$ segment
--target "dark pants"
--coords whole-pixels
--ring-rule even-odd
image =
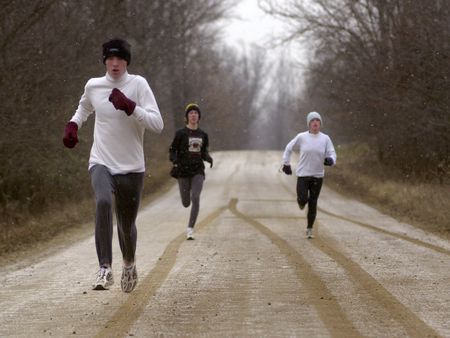
[[[192,204],[188,226],[192,228],[194,227],[199,213],[200,201],[200,195],[202,190],[203,184],[205,178],[202,174],[198,174],[192,177],[182,177],[178,178],[179,189],[183,206],[187,208]]]
[[[111,175],[106,167],[101,165],[96,165],[90,169],[91,182],[95,195],[96,205],[95,228],[95,240],[98,259],[100,266],[112,264],[112,248],[113,226],[113,218],[112,213],[114,201],[115,205],[119,242],[123,259],[129,262],[134,262],[137,238],[137,231],[135,221],[137,216],[143,185],[144,173],[132,173],[121,175]]]
[[[308,222],[307,227],[312,228],[316,217],[317,211],[317,203],[320,192],[322,186],[323,178],[312,177],[306,176],[308,177],[298,177],[297,182],[297,202],[302,209],[308,203],[308,212],[307,216]]]

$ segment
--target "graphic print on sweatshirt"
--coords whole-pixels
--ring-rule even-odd
[[[199,137],[189,137],[189,148],[188,148],[190,153],[200,153],[203,143],[203,139]]]

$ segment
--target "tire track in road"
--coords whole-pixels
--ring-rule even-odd
[[[265,226],[251,217],[244,214],[237,209],[237,199],[231,199],[229,206],[230,211],[237,217],[248,223],[265,235],[273,242],[286,257],[288,261],[293,267],[299,279],[308,291],[310,297],[310,301],[316,309],[320,317],[332,336],[339,337],[363,337],[355,328],[346,316],[343,310],[319,276],[315,273],[310,264],[306,262],[299,252],[292,247],[289,243]]]
[[[318,210],[332,217],[346,221],[360,226],[365,228],[389,235],[396,238],[404,240],[409,242],[432,250],[445,255],[450,256],[450,250],[448,250],[439,246],[429,243],[397,233],[386,230],[372,225],[355,220],[339,215],[335,214],[324,209],[319,207]]]
[[[410,337],[439,337],[439,334],[434,330],[402,303],[359,265],[340,252],[337,245],[333,244],[334,240],[323,235],[319,235],[311,242],[315,247],[334,260],[343,268],[347,271],[355,286],[364,291],[370,293],[375,300],[390,313],[391,317],[403,326]],[[448,250],[410,237],[388,231],[377,227],[334,214],[318,208],[322,212],[339,219],[356,224],[375,231],[408,241],[417,245],[436,251],[440,253],[449,254]],[[287,191],[292,192],[284,183],[283,185]],[[316,225],[321,226],[318,220]]]
[[[322,235],[309,242],[318,249],[338,263],[343,268],[348,272],[348,276],[352,279],[353,283],[359,291],[371,294],[374,299],[390,314],[391,318],[403,326],[409,337],[415,337],[419,338],[428,337],[439,337],[438,333],[430,327],[407,307],[404,305],[375,279],[359,265],[341,253],[337,247],[332,244],[333,240]]]
[[[103,329],[97,333],[96,337],[123,337],[128,335],[128,331],[141,314],[155,292],[162,284],[166,279],[175,264],[178,250],[185,240],[185,234],[183,232],[168,244],[164,252],[155,266],[139,284],[137,288],[131,293],[127,299],[114,314],[110,320],[105,324]],[[197,224],[196,228],[200,229],[212,223],[221,213],[227,209],[225,206],[214,211]]]
[[[344,221],[352,223],[371,230],[391,236],[414,244],[437,252],[445,255],[450,256],[450,250],[444,248],[430,243],[426,242],[398,233],[394,232],[369,224],[343,216],[330,212],[322,208],[318,207],[319,211],[332,217],[340,219]],[[296,196],[296,194],[280,179],[281,182],[286,191],[288,191],[291,195]]]

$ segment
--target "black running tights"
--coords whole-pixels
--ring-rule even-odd
[[[297,202],[302,209],[308,203],[308,209],[307,218],[308,222],[307,227],[312,229],[317,213],[317,203],[322,186],[323,178],[320,178],[307,176],[305,177],[298,177],[297,182]]]

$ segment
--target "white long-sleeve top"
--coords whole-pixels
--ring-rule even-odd
[[[300,152],[299,161],[296,170],[296,176],[301,177],[307,176],[320,177],[324,177],[324,159],[327,157],[331,157],[335,165],[336,161],[336,153],[332,142],[329,136],[321,132],[314,134],[307,131],[298,134],[286,146],[283,156],[283,164],[289,165],[292,152],[294,147],[298,147]]]
[[[120,79],[114,79],[107,73],[104,77],[90,79],[86,84],[77,109],[71,120],[80,128],[90,115],[95,112],[94,139],[89,158],[89,169],[96,164],[105,165],[112,174],[122,174],[145,171],[145,162],[143,146],[145,128],[157,133],[162,131],[164,124],[152,90],[145,79],[138,75],[130,75],[126,71]],[[113,88],[117,88],[137,104],[134,111],[129,117],[123,110],[117,110],[109,100],[110,95]]]

